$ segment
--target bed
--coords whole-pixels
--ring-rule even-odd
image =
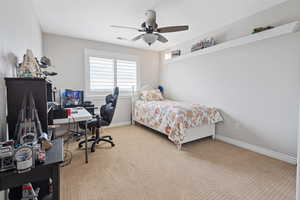
[[[182,144],[210,136],[214,139],[215,137],[215,124],[224,120],[223,119],[219,111],[215,108],[211,108],[197,104],[193,104],[171,100],[163,98],[159,90],[146,88],[139,91],[134,94],[132,110],[132,117],[133,123],[137,122],[138,123],[155,130],[167,135],[169,139],[177,145],[178,149],[181,149]]]

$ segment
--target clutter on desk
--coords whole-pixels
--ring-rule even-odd
[[[84,101],[84,105],[88,106],[92,105],[92,102],[90,101]]]
[[[59,92],[57,88],[55,87],[52,88],[52,91],[53,95],[52,93],[53,100],[52,98],[53,102],[56,102],[56,93]]]
[[[70,117],[71,116],[73,112],[71,108],[67,108],[66,111],[68,117]]]
[[[35,57],[34,56],[32,50],[28,49],[27,48],[26,53],[23,57],[23,59],[22,63],[18,64],[17,67],[17,76],[20,77],[31,77],[42,78],[46,78],[49,76],[54,76],[58,74],[55,72],[51,72],[44,70],[46,69],[51,66],[52,66],[51,63],[50,59],[46,57],[45,56],[40,59],[40,61]]]
[[[18,119],[14,135],[17,140],[11,140],[0,144],[0,171],[12,170],[14,169],[21,173],[29,171],[33,168],[38,164],[45,162],[46,158],[46,153],[45,151],[51,148],[52,144],[49,139],[47,134],[43,133],[37,110],[35,106],[35,102],[32,93],[28,94],[30,95],[24,96],[21,108],[18,115]]]
[[[54,108],[58,106],[60,106],[55,102],[47,102],[47,113],[48,113]]]
[[[68,117],[67,112],[62,105],[57,104],[56,102],[48,102],[48,116],[49,124],[53,124],[53,119],[59,119],[66,118]]]

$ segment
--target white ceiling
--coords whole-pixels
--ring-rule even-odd
[[[246,17],[282,2],[286,0],[74,0],[33,0],[36,11],[42,27],[43,32],[69,36],[92,40],[101,41],[152,50],[163,50],[171,47],[177,44],[197,37],[232,23],[244,17]],[[144,21],[144,12],[148,9],[153,9],[157,11],[157,22],[159,26],[178,25],[183,25],[188,24],[191,30],[177,33],[168,33],[163,35],[169,39],[169,43],[164,44],[157,42],[149,47],[141,40],[136,42],[124,41],[116,39],[118,37],[124,37],[130,39],[139,34],[138,32],[130,30],[116,29],[111,28],[110,25],[121,25],[137,27]]]

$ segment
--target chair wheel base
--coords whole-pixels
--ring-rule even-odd
[[[95,152],[95,145],[94,144],[96,143],[93,143],[92,147],[91,148],[91,152]]]
[[[88,142],[93,142],[91,148],[91,152],[95,152],[96,148],[96,144],[99,144],[101,141],[110,143],[112,148],[113,147],[115,146],[115,145],[113,141],[112,142],[112,137],[110,136],[102,136],[104,137],[97,138],[93,137],[95,138],[88,139]],[[78,144],[78,146],[80,149],[84,146],[85,142],[85,141],[86,140],[82,141]]]
[[[101,141],[110,143],[112,148],[113,147],[116,145],[112,142],[113,141],[103,138],[99,138],[98,140],[94,141],[91,147],[91,152],[95,152],[96,146],[97,143],[98,145]]]

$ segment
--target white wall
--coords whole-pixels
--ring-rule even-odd
[[[50,58],[55,66],[55,71],[59,73],[57,76],[52,78],[54,85],[58,87],[56,88],[85,89],[84,70],[84,49],[86,48],[112,52],[129,55],[133,55],[139,57],[140,67],[140,76],[141,84],[150,84],[154,86],[157,86],[159,79],[158,75],[159,69],[159,53],[121,46],[102,42],[98,42],[50,34],[43,34],[43,40],[44,54]],[[115,116],[114,117],[113,124],[117,124],[131,121],[130,120],[131,106],[131,102],[129,98],[120,98],[118,104]],[[85,98],[90,99],[98,106],[102,105],[104,103],[102,98],[90,97]]]
[[[299,162],[300,158],[300,144],[299,146],[300,142],[300,110],[299,108],[299,112],[298,127],[298,138],[297,142],[298,140],[297,156],[297,171],[296,186],[296,200],[300,200],[300,166]],[[299,106],[300,104],[300,99],[299,101]]]
[[[225,119],[224,123],[219,125],[217,129],[217,134],[288,155],[295,158],[297,153],[297,140],[300,76],[300,33],[275,38],[213,53],[166,65],[161,65],[160,81],[169,97],[181,100],[213,106],[220,108]],[[238,37],[249,33],[254,26],[276,24],[280,22],[288,22],[300,19],[299,9],[300,5],[299,1],[292,0],[286,3],[238,22],[223,29],[222,39]],[[188,44],[183,44],[178,48],[186,48]]]
[[[40,26],[34,13],[32,6],[31,1],[9,0],[0,0],[0,11],[1,15],[0,20],[0,84],[0,139],[5,135],[6,128],[6,124],[5,120],[6,116],[6,105],[5,88],[4,77],[13,76],[13,70],[16,57],[21,60],[27,48],[32,49],[35,55],[38,56],[42,55],[42,50],[41,33]],[[3,199],[1,192],[0,194],[0,199]]]
[[[190,52],[190,49],[193,44],[201,39],[213,36],[219,43],[229,40],[235,39],[247,35],[252,32],[255,27],[266,26],[276,26],[298,20],[300,22],[300,15],[299,11],[300,1],[298,0],[289,0],[285,2],[264,11],[256,14],[250,17],[248,17],[227,26],[223,27],[219,29],[205,34],[195,38],[192,38],[188,41],[170,49],[175,49],[180,48],[183,54]]]

